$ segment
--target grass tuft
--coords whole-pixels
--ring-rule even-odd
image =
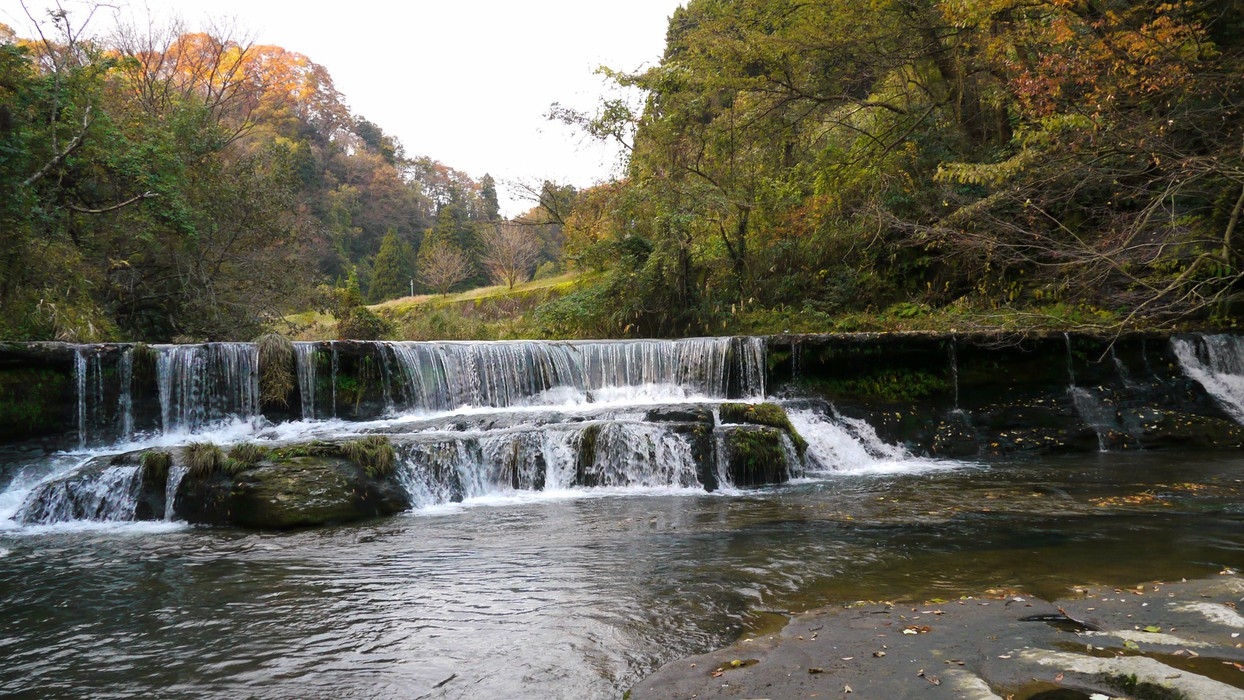
[[[369,477],[378,478],[392,474],[395,470],[397,461],[395,449],[387,437],[378,435],[371,435],[358,440],[347,442],[341,445],[341,452],[344,457],[360,465]]]
[[[190,443],[184,448],[183,453],[187,468],[187,475],[192,477],[203,478],[210,476],[225,466],[226,456],[219,446],[211,443]]]
[[[277,333],[268,333],[256,339],[259,353],[260,388],[260,400],[263,404],[287,407],[289,396],[296,384],[295,365],[295,351],[289,339]]]

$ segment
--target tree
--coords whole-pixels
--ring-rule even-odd
[[[541,254],[542,244],[530,227],[511,222],[504,222],[485,227],[480,236],[483,249],[482,263],[491,278],[498,284],[506,284],[511,290],[516,283],[528,281]]]
[[[480,196],[482,200],[482,217],[485,222],[492,222],[497,221],[500,217],[500,208],[496,186],[495,182],[491,175],[486,173],[480,180]]]
[[[371,304],[408,294],[410,282],[414,278],[413,253],[408,243],[400,241],[394,229],[389,229],[382,243],[373,265],[368,297]]]
[[[440,294],[447,294],[453,286],[469,278],[473,271],[470,260],[466,253],[451,243],[425,240],[425,246],[421,247],[418,266],[420,281]]]

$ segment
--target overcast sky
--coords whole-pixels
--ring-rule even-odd
[[[628,71],[655,64],[662,53],[668,16],[682,3],[677,0],[632,0],[609,3],[591,0],[463,0],[409,1],[351,0],[328,2],[281,0],[101,0],[119,9],[99,9],[90,26],[96,34],[107,33],[118,16],[144,25],[147,17],[179,16],[195,29],[214,19],[233,19],[260,44],[275,44],[304,55],[327,68],[351,109],[400,139],[409,155],[427,155],[476,178],[490,172],[502,186],[503,209],[511,216],[531,206],[505,195],[506,180],[553,180],[582,187],[608,178],[614,173],[618,154],[544,118],[552,102],[589,110],[606,90],[606,83],[593,72],[599,65]],[[12,25],[21,36],[33,36],[19,0],[0,0],[0,22]],[[26,0],[37,18],[44,19],[48,0]],[[84,16],[86,5],[78,0],[61,0],[74,16]]]

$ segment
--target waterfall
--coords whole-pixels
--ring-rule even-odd
[[[959,408],[959,377],[957,357],[957,340],[952,336],[948,344],[948,361],[950,374],[952,379],[954,400],[953,409],[957,411]]]
[[[85,450],[89,445],[103,442],[104,436],[96,433],[107,432],[107,408],[105,404],[105,390],[103,360],[100,355],[89,346],[79,346],[74,348],[74,372],[78,445],[78,450]]]
[[[316,364],[318,349],[316,343],[301,343],[293,343],[296,356],[296,371],[301,403],[301,415],[304,420],[315,420],[315,398]]]
[[[1244,423],[1244,337],[1224,335],[1210,335],[1190,338],[1171,338],[1171,346],[1185,374],[1202,385],[1237,422]]]
[[[165,484],[165,507],[163,519],[171,522],[174,518],[174,509],[176,496],[181,483],[188,471],[187,467],[183,465],[171,465],[169,470]]]
[[[403,479],[416,507],[447,503],[517,491],[558,491],[580,488],[701,488],[697,459],[687,436],[671,429],[668,425],[628,420],[607,420],[566,424],[554,424],[528,429],[502,430],[479,433],[417,435],[396,445],[400,461],[404,468]]]
[[[78,433],[78,450],[85,450],[88,430],[87,421],[87,402],[88,366],[84,350],[80,348],[75,348],[74,353],[75,379]]]
[[[901,471],[913,465],[932,465],[936,462],[916,460],[902,445],[889,444],[880,439],[873,427],[864,421],[845,417],[832,412],[828,413],[801,408],[787,410],[792,424],[808,443],[807,458],[809,472],[836,472],[855,473]]]
[[[198,345],[170,345],[154,346],[158,352],[157,373],[163,433],[167,434],[178,430],[193,431],[229,418],[249,418],[259,415],[258,349],[252,343],[210,343]]]
[[[118,365],[118,376],[119,390],[118,395],[119,439],[123,441],[132,439],[135,433],[133,398],[134,350],[132,345],[124,350]]]
[[[592,392],[662,386],[675,387],[683,393],[721,399],[733,396],[756,397],[764,395],[765,353],[763,339],[703,338],[680,340],[589,341],[548,342],[512,341],[477,343],[453,342],[389,342],[381,344],[385,399],[391,413],[401,409],[448,410],[464,406],[504,408],[513,406],[548,403],[566,395],[544,398],[553,391],[566,390],[591,398]]]
[[[1076,380],[1074,368],[1074,357],[1070,335],[1067,331],[1063,333],[1065,341],[1067,358],[1066,360],[1069,383],[1069,387],[1074,388],[1076,385]]]
[[[15,520],[26,525],[46,524],[79,520],[102,521],[129,521],[134,519],[142,480],[141,467],[133,465],[110,465],[110,458],[96,458],[69,474],[43,483],[32,492],[15,516]]]
[[[330,378],[332,402],[331,413],[332,418],[337,418],[337,389],[339,366],[339,354],[335,344],[330,343],[331,351],[331,369]]]

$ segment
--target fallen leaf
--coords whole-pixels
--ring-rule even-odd
[[[851,686],[845,684],[844,689],[844,693],[853,693]]]
[[[1059,683],[1063,681],[1064,677],[1064,673],[1060,672],[1055,676],[1054,681],[1054,682]]]
[[[1160,627],[1155,625],[1150,625],[1143,628],[1143,631],[1150,633],[1159,633],[1162,631]]]
[[[821,674],[825,672],[823,668],[817,667],[812,667],[808,669],[808,674]]]
[[[872,655],[876,658],[880,658],[886,656],[886,652],[882,651],[875,651]]]

